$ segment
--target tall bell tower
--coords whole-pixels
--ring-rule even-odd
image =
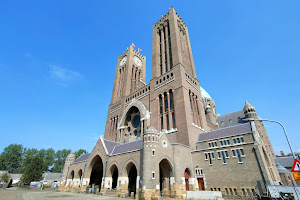
[[[182,18],[178,15],[173,7],[171,7],[168,13],[159,20],[158,22],[153,24],[153,31],[152,62],[153,62],[152,77],[156,77],[160,76],[166,72],[170,71],[173,67],[180,64],[186,69],[193,78],[196,78],[196,74],[190,42],[188,31],[186,24],[182,20]]]
[[[151,93],[151,125],[159,131],[165,131],[173,136],[174,142],[184,144],[189,146],[193,149],[196,143],[198,134],[202,132],[210,130],[206,120],[204,107],[199,84],[196,74],[187,26],[172,6],[168,13],[163,16],[159,21],[153,24],[152,62],[152,71],[151,88],[154,88],[154,93]],[[213,124],[212,128],[217,127]]]

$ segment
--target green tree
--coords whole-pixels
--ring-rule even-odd
[[[23,162],[22,164],[23,151],[24,149],[22,145],[20,144],[9,144],[11,145],[7,146],[1,154],[0,157],[0,166],[1,170],[6,170],[10,172],[11,173],[20,173],[22,172],[22,168]]]
[[[62,172],[64,166],[65,160],[68,155],[71,151],[71,150],[64,149],[62,150],[58,150],[55,155],[55,159],[53,168],[50,170],[53,172],[58,172],[58,173]]]
[[[2,177],[2,181],[6,183],[8,183],[10,179],[9,175],[7,174],[9,173],[5,173]]]
[[[52,166],[54,164],[55,158],[55,150],[51,148],[50,148],[46,150],[42,149],[44,150],[44,157],[43,155],[44,163],[44,171],[48,171],[50,166]],[[42,151],[41,149],[40,152]]]
[[[25,167],[24,173],[21,179],[25,184],[30,184],[30,182],[35,181],[39,181],[42,179],[42,175],[44,167],[43,159],[40,155],[36,155],[28,159],[31,161],[28,161],[28,165],[26,166]]]
[[[37,149],[33,148],[26,148],[24,149],[23,162],[23,170],[22,170],[23,172],[25,168],[29,165],[30,165],[31,160],[32,160],[31,158],[35,156],[39,155],[39,151]]]
[[[75,151],[75,159],[76,159],[83,154],[87,154],[88,152],[87,151],[83,149],[79,149],[78,151]]]

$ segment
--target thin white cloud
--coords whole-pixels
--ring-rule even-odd
[[[65,86],[72,81],[78,80],[82,78],[82,75],[78,72],[65,68],[56,65],[50,64],[49,65],[49,69],[50,77],[54,79],[60,83],[61,84]]]

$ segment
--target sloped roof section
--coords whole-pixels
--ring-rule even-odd
[[[82,162],[87,160],[90,154],[89,152],[88,154],[84,154],[80,156],[76,159],[74,163]]]
[[[23,175],[24,174],[10,174],[11,178],[14,180],[20,179]]]
[[[244,123],[244,124],[233,126],[225,128],[219,129],[212,131],[199,134],[197,142],[205,141],[213,139],[221,138],[226,137],[237,135],[245,133],[249,133],[252,131],[250,123]]]
[[[47,172],[43,173],[42,177],[46,179],[44,180],[60,180],[62,175],[62,173],[54,173],[50,172]]]
[[[275,163],[280,165],[286,168],[292,168],[294,162],[294,158],[292,156],[289,156],[285,157],[280,157],[274,158]]]
[[[106,147],[109,154],[111,154],[115,146],[123,145],[121,144],[123,143],[114,142],[109,140],[103,139],[104,142]]]
[[[142,139],[122,144],[118,145],[120,146],[115,146],[111,154],[111,155],[115,155],[124,153],[133,151],[137,150],[141,150],[143,147],[143,139]]]
[[[276,165],[279,173],[292,173],[284,167],[278,163]]]
[[[217,119],[217,123],[218,123],[220,128],[224,128],[237,125],[247,123],[241,120],[246,118],[243,110],[239,110],[237,111],[230,113],[218,116]]]

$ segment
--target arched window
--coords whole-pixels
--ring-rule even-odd
[[[168,98],[166,93],[164,93],[164,100],[165,112],[168,111]]]
[[[173,96],[173,94],[172,90],[169,91],[170,97],[170,109],[173,110],[174,110]]]
[[[160,106],[159,104],[160,108],[160,113],[161,115],[163,111],[162,104],[162,97],[163,96],[159,95],[159,102]]]

